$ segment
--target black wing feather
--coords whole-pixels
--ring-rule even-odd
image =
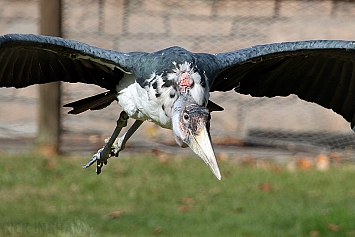
[[[324,107],[333,109],[337,113],[342,115],[354,128],[355,122],[355,42],[349,41],[338,41],[311,41],[280,43],[257,46],[245,49],[227,53],[223,53],[215,55],[219,65],[219,72],[212,82],[211,91],[227,91],[236,88],[239,93],[260,97],[286,96],[290,94],[295,94],[300,98],[307,101],[314,102]]]
[[[125,72],[129,73],[129,61],[127,55],[116,51],[102,49],[78,42],[55,37],[34,35],[29,35],[13,34],[0,37],[0,87],[13,87],[20,88],[35,84],[40,84],[57,81],[74,82],[80,82],[90,84],[94,84],[110,90],[115,90],[119,81],[123,76]]]
[[[74,108],[68,113],[71,114],[78,114],[83,112],[89,109],[92,110],[98,110],[106,107],[111,104],[114,100],[117,100],[116,93],[116,91],[109,91],[100,94],[85,98],[68,104],[64,105],[64,107],[70,107]]]

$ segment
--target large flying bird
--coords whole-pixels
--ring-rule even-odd
[[[93,84],[106,88],[107,92],[64,105],[73,108],[69,113],[76,114],[89,110],[102,109],[116,100],[123,110],[117,122],[117,126],[104,148],[100,149],[84,167],[97,163],[96,173],[100,173],[103,166],[111,156],[117,156],[131,136],[145,120],[153,122],[164,128],[172,129],[177,144],[183,147],[189,146],[208,166],[217,178],[222,179],[212,146],[209,130],[211,111],[223,109],[209,100],[209,93],[215,91],[225,91],[234,90],[239,93],[260,97],[286,96],[294,93],[301,99],[316,103],[326,108],[330,108],[350,122],[353,129],[355,124],[355,41],[310,41],[279,43],[256,46],[231,52],[214,54],[200,53],[192,53],[180,47],[172,47],[152,53],[140,52],[125,53],[98,48],[82,43],[56,37],[33,35],[12,34],[0,36],[0,86],[20,88],[35,84],[40,84],[58,81]],[[129,130],[121,137],[117,138],[121,130],[125,126],[129,117],[136,120]]]

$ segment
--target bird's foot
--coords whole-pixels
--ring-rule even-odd
[[[99,174],[101,173],[101,168],[102,170],[103,165],[107,165],[107,161],[109,158],[114,156],[117,157],[119,156],[119,152],[124,149],[124,145],[122,144],[123,140],[123,137],[121,137],[117,138],[111,148],[108,148],[108,143],[110,139],[110,136],[109,138],[105,139],[106,146],[98,150],[93,156],[88,163],[84,164],[82,168],[87,168],[89,167],[96,162],[96,173]]]
[[[111,156],[110,152],[106,158],[105,159],[103,152],[104,148],[100,148],[97,153],[93,155],[89,162],[83,165],[83,168],[87,168],[89,167],[96,162],[96,173],[99,174],[101,173],[101,168],[105,165],[107,164],[107,158],[108,160]]]
[[[102,166],[107,164],[107,160],[111,157],[114,156],[118,156],[119,151],[123,149],[121,149],[117,148],[119,147],[114,145],[117,144],[116,140],[122,128],[126,126],[127,124],[128,116],[126,112],[122,111],[118,120],[117,119],[116,127],[112,134],[109,138],[105,140],[106,145],[102,148],[98,150],[98,151],[91,159],[88,163],[83,165],[83,168],[87,168],[91,166],[96,161],[97,165],[96,166],[96,173],[100,175]],[[119,145],[120,148],[122,146],[120,145]]]

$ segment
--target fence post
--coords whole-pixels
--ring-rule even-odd
[[[60,104],[61,99],[60,82],[55,82],[39,86],[39,112],[37,142],[37,151],[49,156],[59,154],[60,143],[61,127]],[[61,0],[40,0],[40,34],[54,36],[62,36],[62,31],[61,23],[62,21],[62,4]]]

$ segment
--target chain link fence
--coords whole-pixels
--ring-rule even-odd
[[[63,0],[63,36],[99,47],[121,51],[155,51],[169,46],[178,45],[191,51],[212,53],[230,51],[258,44],[287,41],[318,39],[332,39],[355,40],[355,31],[352,26],[355,19],[355,1],[307,0],[179,0]],[[211,132],[215,143],[240,145],[248,143],[252,144],[323,149],[351,149],[355,147],[355,138],[348,123],[340,116],[319,106],[299,100],[296,96],[269,98],[253,98],[233,92],[211,94],[211,99],[226,109],[222,112],[215,112],[212,116]],[[36,116],[37,110],[37,86],[22,89],[0,89],[1,112],[0,117],[0,138],[26,139],[35,137],[37,132]],[[102,139],[110,135],[121,108],[117,105],[113,104],[104,110],[88,112],[76,116],[66,114],[68,109],[62,109],[64,138],[70,139],[65,145],[76,145],[75,141],[85,142],[88,149],[92,149],[102,143]],[[0,0],[0,34],[13,33],[38,33],[39,9],[37,0]],[[133,138],[142,146],[174,143],[171,131],[161,129],[150,123],[146,123]],[[99,87],[79,84],[71,85],[63,82],[63,104],[104,91]]]

